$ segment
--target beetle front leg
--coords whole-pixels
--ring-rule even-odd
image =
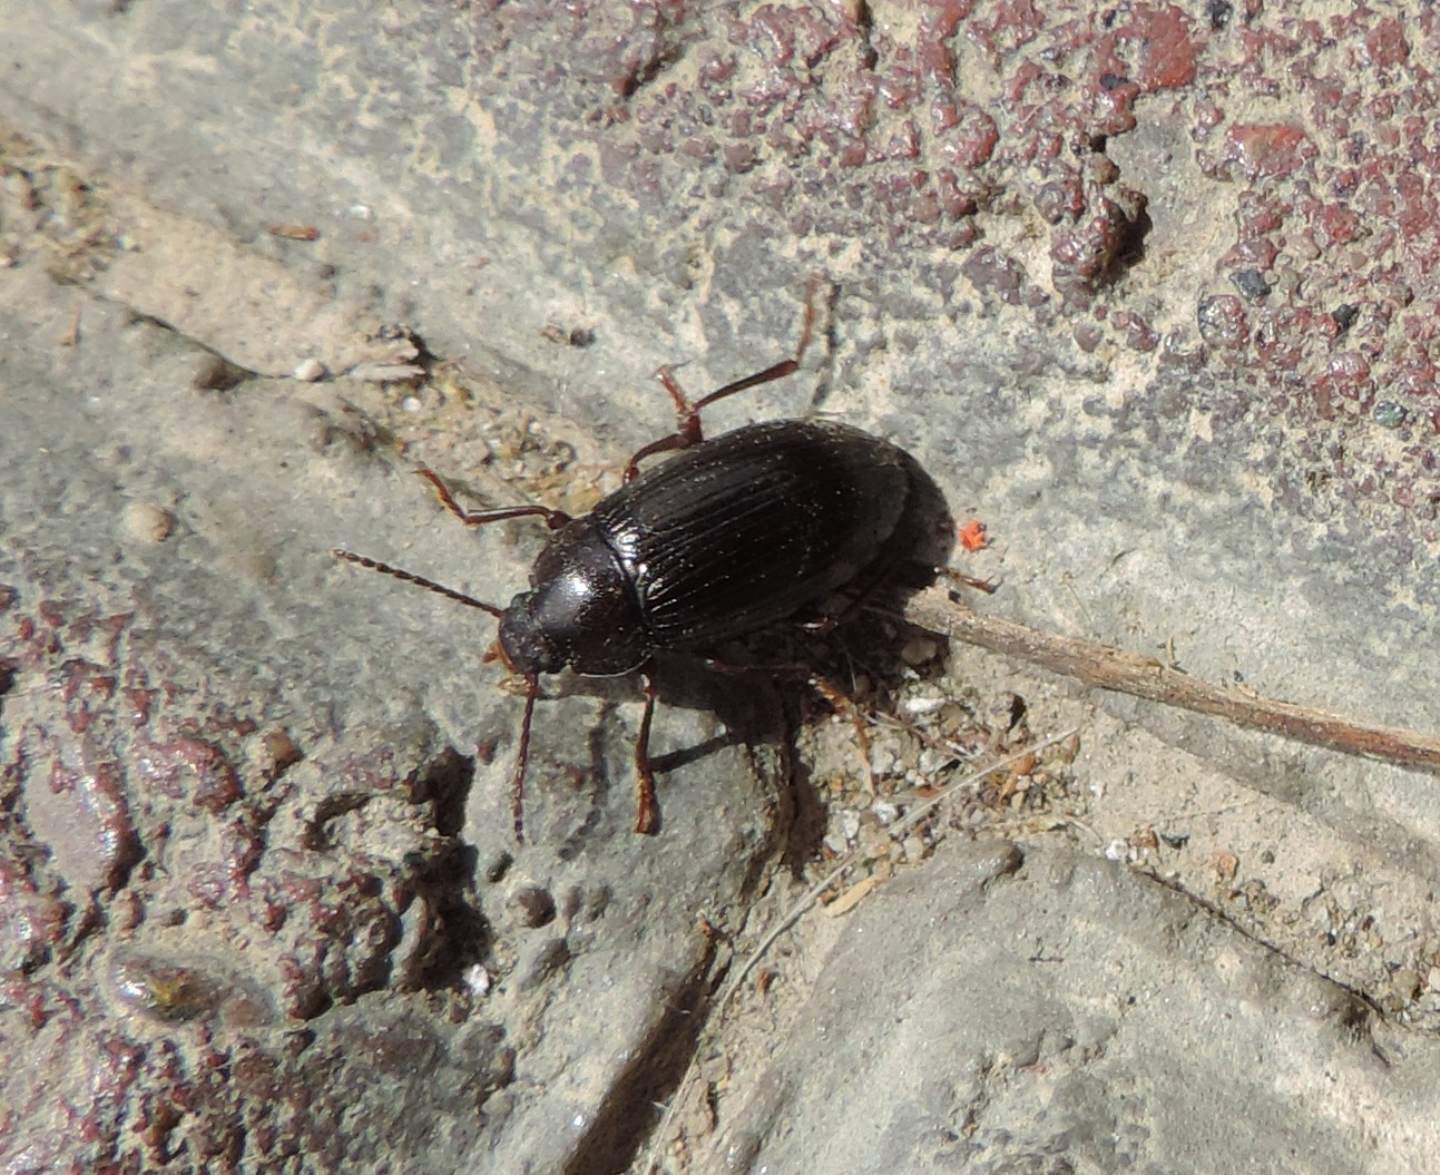
[[[648,671],[641,671],[640,676],[645,699],[645,705],[635,746],[636,790],[636,815],[634,828],[637,833],[651,834],[657,829],[658,813],[653,774],[649,756],[649,740],[657,693],[652,674]]]
[[[526,685],[526,694],[517,751],[510,782],[511,811],[516,845],[524,843],[523,799],[524,785],[528,762],[534,708],[539,692],[539,681],[536,675],[527,675],[525,679]]]
[[[572,520],[568,514],[539,505],[527,505],[498,508],[484,511],[468,512],[459,505],[446,483],[431,469],[422,467],[415,472],[430,483],[440,501],[445,508],[467,526],[474,527],[493,522],[528,516],[539,516],[543,518],[548,528],[553,530],[561,528]]]

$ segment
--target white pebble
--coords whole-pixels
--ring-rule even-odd
[[[150,502],[131,502],[125,509],[123,515],[125,529],[136,540],[151,543],[160,543],[170,536],[174,527],[174,518],[168,511]]]
[[[481,964],[476,963],[465,971],[464,976],[465,985],[473,995],[482,996],[488,994],[491,986],[491,978],[487,969]]]
[[[946,699],[942,697],[913,697],[905,700],[902,707],[909,713],[917,715],[932,713],[942,708],[945,704]]]
[[[301,362],[293,371],[293,378],[302,382],[315,382],[323,378],[326,372],[325,364],[312,357]]]
[[[939,651],[939,644],[934,638],[926,636],[914,636],[907,641],[900,651],[900,657],[907,665],[918,666],[926,663],[933,659]]]

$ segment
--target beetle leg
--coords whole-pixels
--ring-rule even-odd
[[[642,717],[635,747],[636,787],[636,815],[634,828],[637,833],[649,834],[654,832],[658,818],[654,781],[649,755],[649,738],[657,693],[652,674],[642,671],[640,675],[645,698],[645,707]]]
[[[651,443],[645,446],[634,454],[626,465],[622,479],[626,483],[632,482],[639,472],[638,463],[648,457],[659,453],[687,447],[696,442],[687,439],[682,430]],[[698,416],[695,418],[697,435],[699,431]]]
[[[656,375],[674,402],[677,418],[677,427],[675,432],[642,448],[627,462],[623,480],[628,483],[637,476],[639,461],[658,453],[687,448],[701,442],[703,435],[700,413],[706,407],[724,398],[766,383],[786,377],[799,369],[813,333],[815,280],[807,290],[801,335],[794,355],[759,372],[727,384],[692,403],[688,400],[669,367],[661,367]]]
[[[527,675],[525,679],[527,688],[517,754],[511,777],[511,806],[516,844],[524,844],[523,825],[523,787],[528,762],[531,731],[534,708],[539,691],[539,676]]]
[[[837,711],[843,711],[848,715],[855,733],[858,750],[863,760],[868,789],[871,796],[878,796],[878,783],[873,764],[867,726],[856,703],[840,686],[830,679],[812,672],[809,676],[810,685]]]
[[[983,580],[964,574],[951,567],[936,567],[932,569],[935,575],[947,578],[954,582],[983,592],[987,594],[993,594],[999,585],[995,579],[987,579]]]
[[[433,470],[422,467],[415,472],[429,482],[445,508],[467,526],[473,527],[513,518],[533,515],[543,517],[548,529],[558,529],[572,520],[568,514],[539,505],[521,505],[474,512],[467,512],[458,504],[449,488]]]
[[[700,439],[699,405],[692,405],[686,396],[675,377],[673,367],[663,366],[656,371],[656,377],[670,396],[674,404],[677,420],[677,433],[687,435],[694,434],[691,444]]]

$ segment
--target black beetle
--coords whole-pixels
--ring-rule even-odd
[[[530,574],[530,587],[501,609],[413,574],[340,549],[336,556],[408,581],[498,616],[500,656],[528,685],[512,787],[516,839],[523,840],[522,790],[539,675],[568,668],[588,677],[640,673],[646,701],[636,745],[637,795],[636,832],[653,832],[657,813],[647,744],[656,697],[650,663],[657,652],[704,650],[786,619],[845,588],[860,599],[892,570],[890,548],[912,497],[912,463],[902,451],[877,437],[839,423],[791,420],[750,425],[705,441],[699,411],[719,399],[797,371],[811,336],[813,307],[808,298],[802,334],[795,356],[689,403],[668,368],[657,374],[677,406],[678,431],[643,448],[627,463],[624,484],[579,519],[538,505],[465,512],[436,473],[422,469],[447,509],[471,527],[525,515],[540,515],[556,533],[538,556]],[[682,449],[673,459],[639,474],[638,463],[650,454]]]

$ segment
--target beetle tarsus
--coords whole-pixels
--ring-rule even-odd
[[[967,575],[951,567],[935,567],[933,570],[936,575],[946,578],[955,583],[989,594],[993,594],[999,586],[999,581],[993,578],[981,579]]]
[[[878,781],[873,762],[866,723],[855,701],[839,685],[829,678],[810,672],[808,679],[812,687],[837,711],[843,711],[849,719],[855,733],[857,748],[863,763],[869,794],[873,797],[879,794]]]

